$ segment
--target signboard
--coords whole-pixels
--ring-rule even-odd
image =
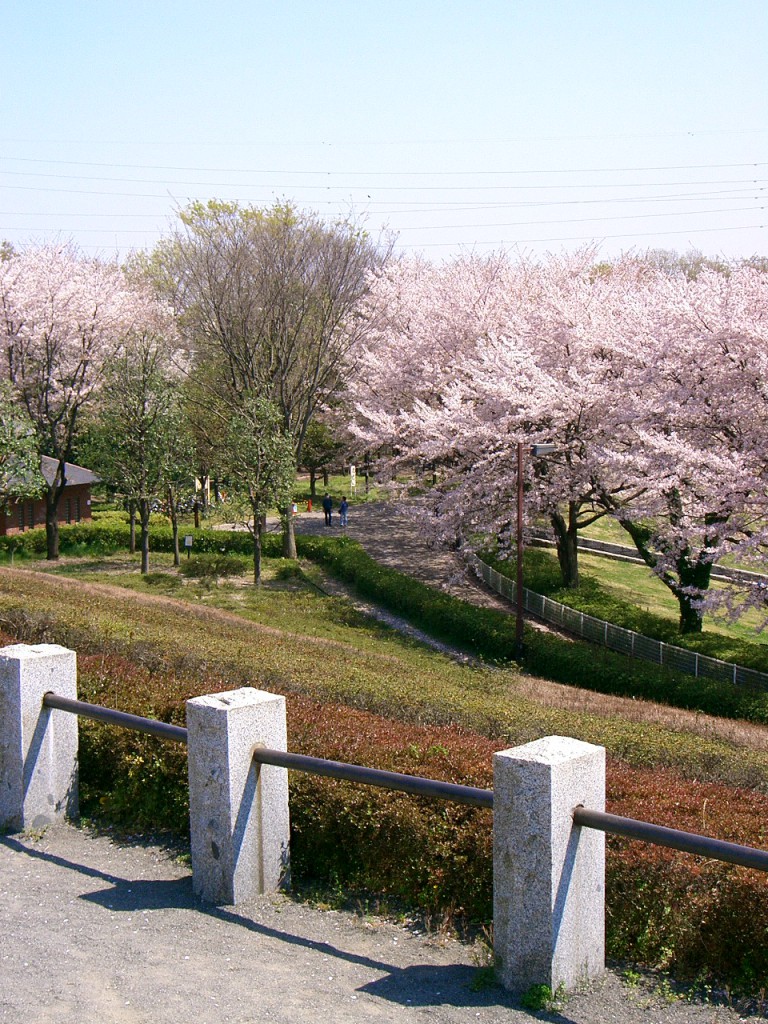
[[[354,464],[350,466],[350,486],[353,493],[356,489],[356,467]]]

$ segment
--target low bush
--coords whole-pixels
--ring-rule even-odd
[[[317,882],[396,899],[433,915],[448,912],[461,919],[486,923],[492,915],[492,820],[489,812],[296,773],[290,775],[292,873],[297,883]],[[680,979],[725,983],[751,993],[768,984],[768,946],[763,912],[768,886],[766,875],[611,836],[607,864],[607,946],[609,956],[675,972]],[[500,744],[465,729],[400,723],[360,710],[292,695],[288,701],[289,749],[307,754],[487,788],[492,786],[491,754]],[[134,733],[82,721],[81,768],[84,813],[97,814],[130,828],[187,830],[188,803],[184,747]],[[608,768],[609,811],[756,846],[765,843],[768,796],[711,783],[690,783],[671,770],[637,769],[611,757]],[[194,693],[226,687],[225,679],[187,680],[113,656],[95,655],[80,658],[80,685],[82,698],[179,723],[183,722],[183,700]]]
[[[128,512],[120,509],[109,508],[100,510],[93,509],[91,514],[93,522],[114,522],[129,523],[130,518]]]
[[[77,548],[98,554],[107,554],[129,548],[130,530],[126,513],[107,512],[75,524],[63,524],[59,526],[60,550],[64,555]],[[193,553],[208,553],[253,555],[253,541],[246,531],[221,531],[185,529],[182,534],[193,536]],[[44,556],[46,552],[46,536],[44,526],[0,538],[0,551],[14,551],[34,557]],[[162,525],[155,522],[150,527],[150,551],[173,552],[173,533],[170,525]],[[276,534],[268,534],[263,537],[262,548],[265,557],[280,557],[282,550],[282,537]]]
[[[216,554],[203,554],[183,560],[178,571],[184,576],[204,580],[210,580],[243,575],[249,568],[248,560],[241,556],[229,554],[214,553]]]

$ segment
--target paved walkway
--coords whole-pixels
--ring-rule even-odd
[[[302,512],[295,519],[297,532],[332,536],[347,535],[359,542],[376,561],[469,601],[509,612],[512,606],[489,590],[469,571],[460,555],[433,544],[430,538],[428,512],[420,510],[418,504],[407,510],[386,502],[371,502],[350,507],[349,524],[345,529],[339,526],[338,516],[334,510],[331,528],[325,526],[322,511]]]

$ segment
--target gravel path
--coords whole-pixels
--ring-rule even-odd
[[[355,1024],[359,1022],[516,1024],[535,1019],[574,1024],[731,1024],[744,1018],[726,1007],[667,1000],[640,985],[626,986],[613,974],[548,1013],[529,1014],[496,984],[472,990],[478,974],[472,949],[454,941],[435,941],[388,922],[336,911],[320,911],[277,894],[235,908],[203,906],[193,895],[189,869],[160,849],[144,845],[121,845],[105,836],[62,825],[37,836],[19,835],[0,837],[0,897],[3,917],[0,941],[0,1021],[36,1024],[187,1024],[254,1024],[259,1021],[291,1024]]]

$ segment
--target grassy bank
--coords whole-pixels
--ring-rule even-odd
[[[768,807],[768,753],[655,725],[605,715],[571,712],[528,697],[530,682],[513,670],[493,671],[466,668],[409,644],[340,611],[346,603],[318,596],[282,578],[277,562],[273,577],[285,620],[294,597],[298,606],[291,632],[253,619],[267,616],[266,606],[243,609],[251,619],[209,606],[209,597],[235,602],[236,586],[210,589],[200,582],[183,585],[173,597],[151,593],[154,584],[143,581],[144,593],[35,573],[0,569],[0,622],[5,640],[54,641],[78,649],[84,699],[179,723],[188,696],[249,684],[288,695],[290,747],[301,752],[489,787],[491,751],[554,732],[604,744],[609,752],[609,808],[615,812],[754,845],[764,844]],[[291,775],[293,867],[297,878],[373,891],[439,915],[446,910],[481,922],[491,915],[490,821],[484,812],[421,801],[331,781]],[[610,955],[672,970],[682,977],[721,980],[751,992],[768,982],[768,952],[762,915],[767,884],[761,875],[622,840],[611,840],[608,873],[608,932]],[[85,809],[135,826],[186,828],[185,751],[150,738],[83,722],[82,763]]]

